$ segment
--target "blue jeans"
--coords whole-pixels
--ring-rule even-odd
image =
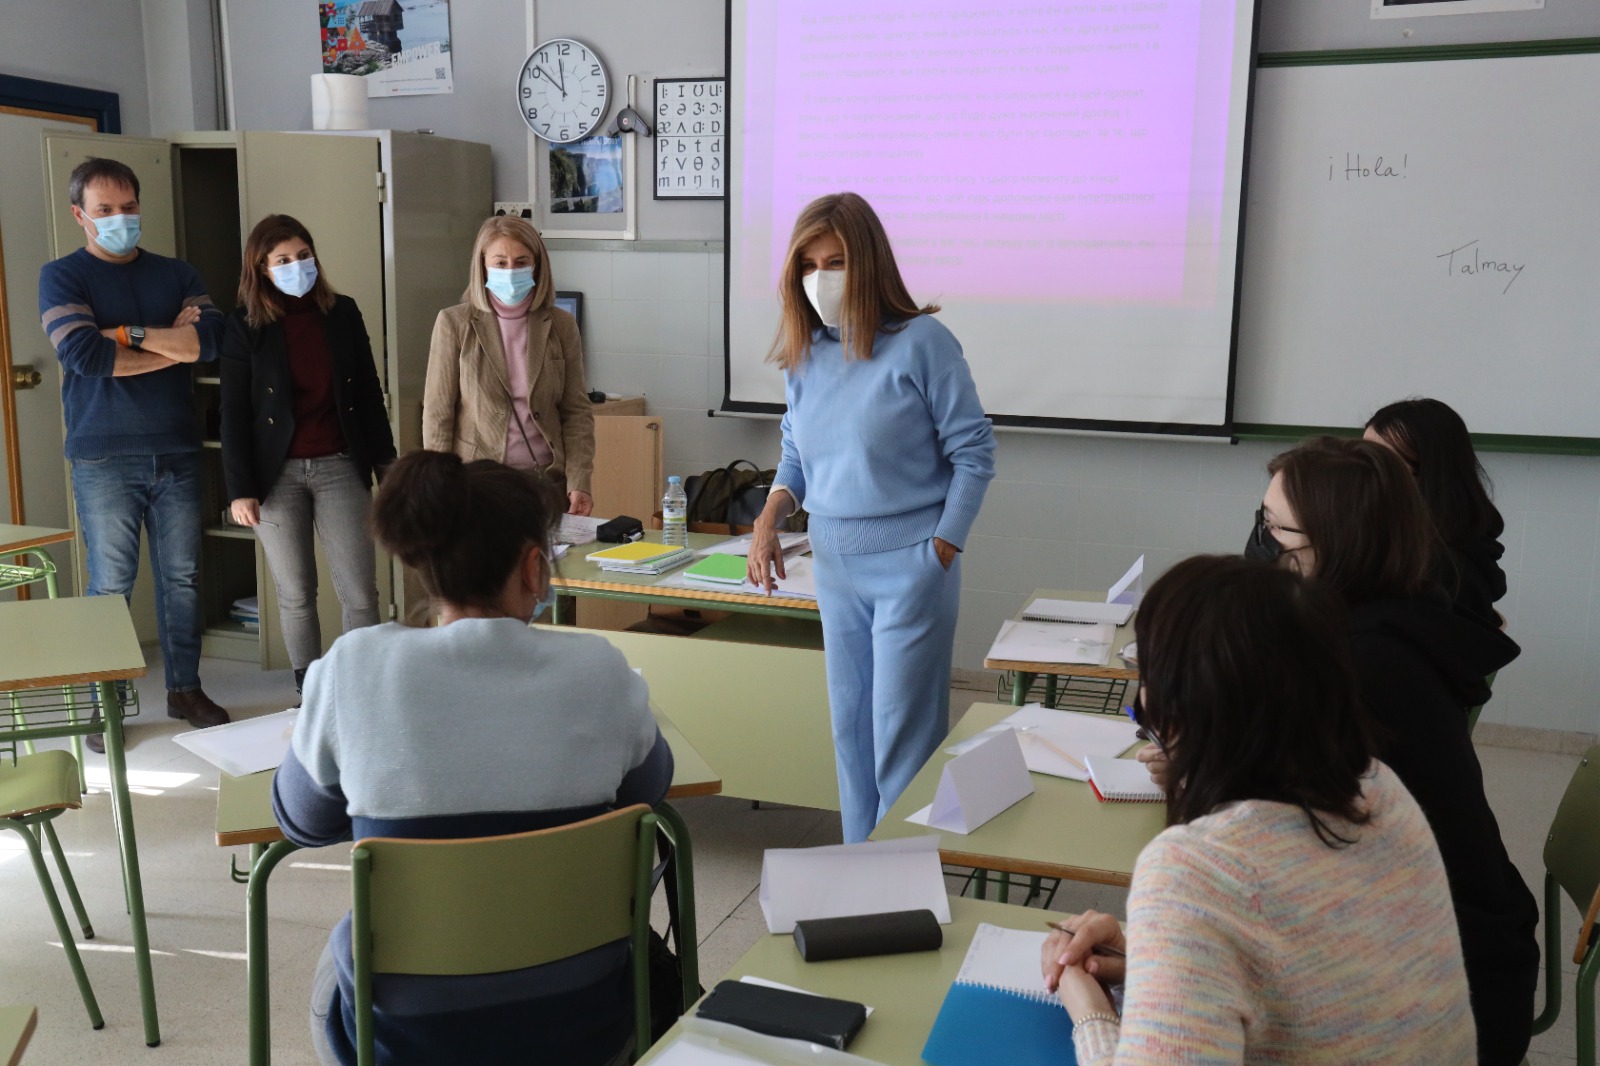
[[[903,548],[867,554],[835,555],[813,550],[840,795],[844,842],[863,842],[948,733],[949,695],[961,580],[959,554],[946,572],[930,539]]]
[[[265,499],[259,501],[261,523],[255,531],[266,555],[277,593],[285,644],[293,669],[303,670],[322,654],[322,641],[317,605],[318,581],[312,529],[322,543],[341,608],[344,632],[379,623],[375,546],[367,524],[373,496],[353,461],[342,454],[312,459],[288,459]]]
[[[166,686],[169,691],[188,691],[200,688],[199,663],[203,623],[199,597],[199,565],[202,525],[200,488],[202,459],[199,452],[162,455],[118,456],[101,459],[72,459],[73,489],[80,527],[86,545],[90,595],[131,595],[139,563],[141,526],[148,532],[160,643],[163,653]]]

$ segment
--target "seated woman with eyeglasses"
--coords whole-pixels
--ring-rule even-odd
[[[1507,594],[1507,578],[1499,563],[1505,549],[1498,539],[1504,533],[1505,521],[1491,499],[1487,475],[1478,459],[1465,424],[1458,412],[1437,399],[1413,398],[1386,405],[1373,414],[1365,426],[1364,439],[1390,447],[1410,468],[1445,549],[1435,557],[1434,576],[1450,595],[1457,610],[1493,628],[1503,628],[1503,621],[1493,605]]]
[[[1075,918],[1073,934],[1053,933],[1042,951],[1043,977],[1072,1015],[1077,1062],[1085,1066],[1186,1063],[1461,1064],[1473,1061],[1474,1037],[1467,985],[1444,867],[1423,812],[1392,770],[1373,759],[1373,739],[1346,647],[1341,608],[1330,591],[1276,567],[1234,557],[1206,556],[1182,561],[1151,587],[1135,619],[1142,669],[1136,717],[1168,753],[1167,828],[1139,854],[1129,893],[1126,932],[1110,916],[1089,912]],[[1126,979],[1120,1018],[1101,983]],[[1090,954],[1097,944],[1126,951],[1123,960]]]
[[[567,825],[620,807],[663,800],[672,776],[673,758],[650,712],[646,684],[603,638],[529,625],[551,602],[550,534],[565,503],[542,475],[487,460],[465,462],[451,454],[418,450],[392,465],[373,505],[373,528],[384,547],[419,573],[438,609],[439,626],[415,629],[392,623],[346,632],[309,670],[289,753],[273,780],[273,810],[288,839],[309,848],[372,836],[438,839],[494,836]],[[631,1002],[626,939],[549,964],[503,973],[465,977],[383,975],[374,986],[379,1063],[554,1062],[599,1066],[627,1061]],[[348,915],[333,932],[313,981],[312,1036],[321,1063],[354,1063],[353,976]],[[551,871],[529,871],[529,906],[538,906],[537,882]]]
[[[1347,626],[1361,697],[1380,730],[1377,753],[1417,799],[1435,834],[1450,882],[1476,1017],[1480,1066],[1516,1066],[1529,1045],[1538,972],[1537,905],[1504,847],[1468,729],[1468,710],[1489,698],[1486,676],[1513,661],[1521,651],[1509,637],[1454,610],[1446,593],[1428,579],[1438,540],[1414,476],[1392,449],[1365,440],[1316,438],[1274,458],[1253,544],[1284,567],[1310,578],[1339,597],[1347,609]]]

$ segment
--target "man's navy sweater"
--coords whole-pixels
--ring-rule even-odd
[[[67,459],[96,459],[129,455],[156,455],[193,451],[201,447],[193,402],[192,370],[183,363],[141,375],[114,377],[117,344],[98,331],[126,325],[168,328],[185,307],[199,307],[200,362],[216,360],[224,316],[211,302],[195,269],[185,262],[142,250],[127,264],[108,263],[81,249],[43,266],[40,277],[39,303],[42,324],[61,361]]]

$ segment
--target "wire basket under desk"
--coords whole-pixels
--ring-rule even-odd
[[[17,743],[85,732],[99,705],[98,683],[81,683],[44,688],[0,691],[0,751],[15,759]],[[121,703],[124,722],[140,713],[138,688],[130,681],[116,681]]]

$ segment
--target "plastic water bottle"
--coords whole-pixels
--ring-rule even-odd
[[[668,479],[667,491],[662,501],[663,529],[663,543],[676,546],[688,546],[687,517],[687,497],[679,477],[671,475]]]

